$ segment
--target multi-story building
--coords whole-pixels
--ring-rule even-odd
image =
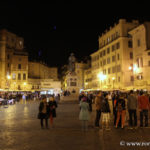
[[[91,90],[92,88],[92,75],[91,68],[87,68],[89,69],[85,69],[84,72],[84,89],[87,90]]]
[[[92,62],[91,61],[92,81],[92,89],[110,90],[115,89],[129,89],[133,87],[133,80],[132,73],[129,69],[129,68],[133,62],[133,55],[132,40],[131,35],[128,34],[129,31],[139,25],[139,22],[136,20],[131,21],[133,22],[128,22],[124,19],[120,19],[118,23],[113,26],[115,27],[110,27],[110,29],[104,33],[99,37],[99,49],[95,52],[91,54]]]
[[[28,73],[28,79],[29,89],[36,91],[43,91],[44,93],[48,92],[47,93],[51,94],[55,93],[56,94],[61,92],[61,84],[59,80],[58,82],[58,76],[57,72],[58,72],[56,67],[49,67],[46,65],[40,62],[29,62]]]
[[[54,93],[59,93],[61,89],[61,85],[59,80],[58,82],[57,68],[53,67],[49,67],[41,63],[35,62],[29,62],[28,59],[28,53],[25,51],[24,46],[24,39],[4,29],[0,31],[0,88],[3,92],[5,89],[6,91],[10,90],[11,91],[28,91],[35,90],[44,91],[42,90],[48,91],[49,89],[50,93],[56,92]]]
[[[15,35],[16,34],[11,33],[6,30],[1,30],[0,33],[0,88],[3,90],[9,90],[7,89],[16,90],[24,90],[28,79],[28,53],[25,51],[24,46],[24,39]]]
[[[142,24],[140,24],[140,25],[129,32],[132,36],[133,46],[133,62],[130,67],[130,72],[132,73],[132,77],[134,81],[134,85],[133,88],[138,89],[143,89],[150,90],[150,74],[149,76],[150,68],[150,22],[146,22]]]

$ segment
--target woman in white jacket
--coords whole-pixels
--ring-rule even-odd
[[[81,100],[79,105],[80,107],[79,121],[80,119],[82,122],[82,129],[83,131],[87,131],[88,126],[88,122],[90,118],[89,113],[89,105],[87,101],[87,97],[85,95]]]

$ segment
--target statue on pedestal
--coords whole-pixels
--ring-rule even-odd
[[[72,52],[69,58],[69,62],[68,69],[71,73],[75,73],[75,65],[76,59],[73,53]]]

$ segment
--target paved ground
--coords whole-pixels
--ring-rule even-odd
[[[91,120],[89,123],[89,129],[87,133],[82,132],[81,127],[80,121],[78,120],[79,110],[78,103],[73,101],[69,102],[64,101],[59,104],[57,111],[57,117],[55,120],[55,127],[48,129],[41,129],[39,120],[37,118],[38,108],[39,102],[32,102],[25,104],[17,103],[19,104],[12,105],[7,108],[0,107],[0,150],[47,150],[51,149],[56,150],[112,150],[150,150],[150,142],[146,147],[144,144],[148,144],[150,141],[150,128],[140,128],[136,130],[130,130],[126,128],[124,130],[120,129],[115,129],[111,125],[111,131],[106,131],[101,129],[97,129],[93,128],[93,124],[95,117],[95,110],[91,115]],[[141,142],[141,145],[143,144],[143,146],[127,146],[131,143],[126,142]]]
[[[47,150],[51,149],[56,150],[93,150],[97,150],[102,149],[102,145],[100,141],[99,133],[91,128],[87,133],[81,131],[80,121],[78,119],[79,109],[78,104],[73,102],[69,103],[63,103],[59,104],[57,111],[57,117],[55,121],[55,127],[48,129],[41,129],[39,121],[37,118],[38,108],[39,102],[32,102],[25,104],[18,104],[9,106],[9,108],[0,108],[0,150]]]

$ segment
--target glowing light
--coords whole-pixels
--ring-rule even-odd
[[[97,75],[98,77],[101,81],[105,80],[107,76],[102,73],[100,73]]]
[[[136,64],[134,64],[133,70],[136,71],[138,70],[138,68]]]
[[[25,83],[24,81],[24,85],[27,85],[26,81]]]
[[[115,80],[115,77],[112,77],[112,80]]]
[[[129,66],[129,70],[132,70],[132,68],[133,67]]]
[[[11,79],[11,76],[9,75],[7,75],[7,79]]]

